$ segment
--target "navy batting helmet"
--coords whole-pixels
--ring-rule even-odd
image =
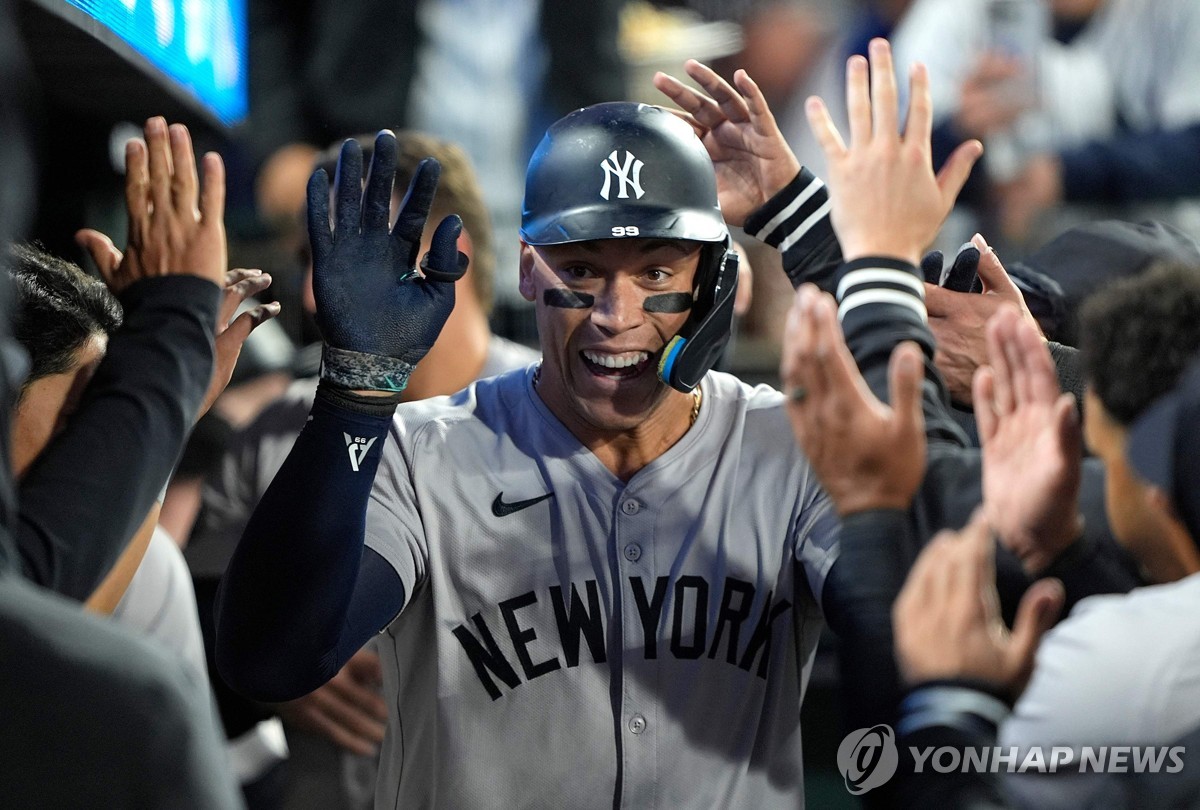
[[[661,380],[678,390],[689,393],[719,358],[730,337],[739,263],[718,204],[715,175],[707,152],[689,125],[661,107],[629,102],[609,102],[577,110],[552,125],[533,154],[528,167],[520,233],[527,245],[546,245],[602,239],[639,237],[690,240],[704,242],[689,319],[662,352],[658,370]]]

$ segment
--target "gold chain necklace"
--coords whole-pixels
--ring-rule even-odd
[[[701,388],[698,386],[692,390],[693,403],[690,414],[689,428],[695,424],[698,418],[702,404],[703,396]],[[534,388],[536,389],[540,381],[542,367],[540,363],[535,370],[532,382]]]

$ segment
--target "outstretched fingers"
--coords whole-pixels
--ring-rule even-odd
[[[711,98],[717,105],[725,118],[737,124],[750,121],[749,109],[745,99],[725,80],[709,67],[695,60],[688,60],[685,64],[685,69],[688,74]]]
[[[895,427],[900,434],[907,437],[919,437],[924,435],[924,417],[921,395],[922,382],[924,378],[924,357],[918,345],[910,340],[900,344],[893,350],[889,363],[889,384],[890,404],[896,417]]]
[[[890,44],[885,39],[874,39],[869,43],[870,66],[872,134],[874,138],[897,139],[899,132],[898,93]]]
[[[75,233],[75,241],[82,248],[87,251],[98,269],[102,278],[106,284],[111,284],[114,276],[124,256],[108,236],[94,229],[81,229]]]
[[[203,182],[200,201],[200,217],[203,222],[223,226],[226,191],[225,167],[221,156],[213,151],[203,155]]]
[[[436,190],[440,174],[440,165],[435,158],[425,158],[418,164],[400,209],[391,237],[396,256],[404,262],[405,269],[414,267],[418,258],[421,239]]]
[[[197,209],[199,185],[195,157],[190,136],[187,127],[181,124],[171,124],[168,128],[170,150],[174,171],[171,180],[171,195],[173,208],[180,214],[190,213],[193,218],[199,215]]]
[[[1028,320],[1022,319],[1015,323],[1015,341],[1022,356],[1023,369],[1028,378],[1026,392],[1033,401],[1041,403],[1054,402],[1060,393],[1057,372],[1047,346],[1034,326]]]
[[[927,67],[922,63],[915,63],[910,70],[909,87],[909,104],[904,133],[904,141],[930,153],[932,130],[933,108]]]
[[[974,406],[974,412],[982,445],[986,447],[996,433],[998,426],[997,409],[994,401],[995,395],[995,374],[991,366],[981,366],[976,369],[972,381],[972,399]]]
[[[145,142],[139,139],[131,139],[126,144],[125,154],[126,166],[125,196],[128,215],[129,243],[135,245],[142,243],[149,227],[150,215],[150,191],[148,154]]]
[[[755,128],[764,133],[773,133],[778,131],[777,123],[760,88],[744,69],[738,69],[734,74],[734,84],[744,101],[751,121],[755,123]]]
[[[158,115],[147,120],[144,130],[149,169],[149,197],[155,216],[152,221],[160,226],[165,226],[169,221],[168,213],[171,209],[171,191],[173,168],[166,121]]]
[[[985,328],[989,364],[992,369],[992,397],[993,409],[998,417],[1003,417],[1012,412],[1015,406],[1012,378],[1013,373],[1004,344],[1005,338],[1005,322],[1007,318],[1007,310],[1001,309],[989,320]]]
[[[256,305],[237,316],[217,338],[218,342],[231,345],[236,345],[238,351],[253,330],[267,321],[277,316],[281,310],[281,305],[278,301]]]
[[[390,221],[390,210],[392,193],[397,161],[397,143],[394,134],[388,130],[382,130],[376,137],[363,199],[362,224],[364,231],[377,231],[386,232]]]
[[[362,153],[360,145],[354,139],[347,139],[342,145],[338,161],[334,180],[336,197],[335,224],[335,234],[339,237],[357,233],[361,224],[362,172]]]
[[[655,75],[653,82],[656,88],[669,98],[703,128],[711,129],[726,120],[718,104],[712,99],[696,91],[671,75],[660,72]]]
[[[324,168],[318,168],[310,177],[307,188],[307,224],[311,250],[314,261],[314,267],[320,267],[325,264],[324,259],[332,252],[333,239],[331,228],[329,205],[330,205],[329,178]]]
[[[816,96],[807,98],[805,105],[805,111],[808,122],[816,140],[829,161],[833,161],[842,157],[847,153],[847,147],[831,117],[827,107],[822,99]]]
[[[1014,293],[1019,296],[1020,292],[1003,266],[998,256],[981,234],[977,233],[971,238],[971,243],[979,252],[977,271],[985,292],[997,292],[1009,297]]]
[[[218,328],[229,323],[243,302],[248,298],[254,297],[269,287],[272,281],[271,276],[258,269],[249,269],[237,268],[227,271],[221,306],[218,317]]]
[[[848,113],[850,145],[854,148],[859,148],[870,142],[872,133],[872,115],[869,82],[869,68],[867,60],[861,56],[855,55],[849,58],[846,67],[846,108]]]
[[[1055,579],[1042,579],[1032,585],[1023,596],[1017,610],[1006,658],[1010,676],[1018,690],[1023,687],[1033,669],[1036,651],[1044,634],[1052,627],[1060,614],[1065,601],[1065,593],[1062,583]]]
[[[954,203],[966,182],[977,160],[982,156],[984,149],[980,141],[972,139],[959,145],[945,162],[935,177],[947,209]]]

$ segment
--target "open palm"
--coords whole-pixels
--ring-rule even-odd
[[[750,214],[788,184],[799,172],[800,164],[783,137],[761,91],[743,69],[734,74],[735,88],[706,66],[690,59],[685,66],[688,75],[709,94],[703,95],[671,76],[661,73],[655,76],[654,85],[684,111],[681,116],[693,126],[708,152],[716,174],[719,199],[725,219],[731,224],[740,226]]]
[[[1035,329],[1022,320],[1015,308],[1006,307],[996,314],[987,326],[989,365],[979,369],[974,380],[974,398],[983,451],[984,508],[990,525],[998,532],[1002,543],[1018,556],[1029,573],[1043,570],[1077,538],[1081,524],[1077,505],[1081,472],[1081,435],[1074,400],[1070,394],[1060,394],[1052,360]]]

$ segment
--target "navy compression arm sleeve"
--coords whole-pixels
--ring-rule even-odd
[[[305,695],[331,678],[362,644],[398,614],[404,603],[404,590],[399,576],[383,558],[363,546],[367,504],[391,421],[391,410],[385,406],[352,410],[320,388],[309,419],[280,470],[253,513],[226,572],[217,601],[216,663],[221,676],[235,689],[256,700],[281,701]],[[358,463],[352,461],[347,439],[376,439]]]

